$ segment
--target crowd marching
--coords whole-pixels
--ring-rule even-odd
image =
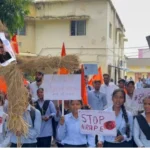
[[[140,80],[136,84],[130,77],[129,81],[126,77],[123,79],[119,79],[118,84],[119,85],[115,85],[108,74],[103,74],[104,84],[101,84],[101,80],[96,80],[93,82],[93,86],[88,85],[88,76],[85,76],[85,81],[87,89],[88,97],[88,109],[86,106],[86,109],[106,111],[114,111],[116,116],[117,136],[88,135],[80,133],[80,124],[78,114],[78,109],[85,109],[83,105],[81,100],[72,100],[64,102],[64,116],[62,116],[62,104],[56,101],[48,100],[44,99],[44,90],[42,82],[44,74],[41,72],[37,72],[36,75],[35,82],[30,83],[26,86],[30,93],[29,100],[29,104],[25,112],[23,117],[25,121],[29,124],[29,131],[26,137],[22,137],[20,131],[16,135],[11,132],[7,130],[7,121],[8,117],[7,113],[9,100],[7,100],[7,96],[2,93],[0,95],[0,108],[3,113],[3,119],[5,119],[5,122],[3,126],[3,131],[0,135],[0,147],[17,147],[17,136],[21,136],[21,140],[22,147],[52,147],[55,141],[55,146],[60,147],[150,147],[150,96],[143,97],[143,112],[139,111],[134,105],[133,100],[133,95],[136,88],[142,88],[145,83],[149,87],[150,80],[149,78]]]

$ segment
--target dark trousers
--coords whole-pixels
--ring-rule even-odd
[[[64,144],[64,146],[62,147],[67,148],[84,148],[88,146],[86,144],[82,145],[74,145]]]
[[[45,148],[43,147],[47,148],[45,147],[51,147],[51,136],[47,137],[37,138],[37,147],[40,147]]]
[[[133,147],[132,143],[130,142],[125,142],[127,141],[120,143],[114,143],[106,142],[105,140],[104,145],[103,147],[108,148],[118,148],[131,147],[129,148]]]
[[[97,148],[98,139],[98,135],[96,135],[95,138],[95,144]]]
[[[36,147],[36,143],[30,143],[28,144],[22,144],[22,147],[25,148],[32,148]],[[12,148],[16,148],[17,146],[17,144],[13,143],[12,142],[10,147]]]
[[[56,145],[57,143],[57,147],[64,147],[64,145],[62,145],[62,144],[57,142]]]

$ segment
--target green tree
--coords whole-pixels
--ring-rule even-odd
[[[0,0],[0,19],[3,24],[7,27],[9,32],[11,35],[15,33],[18,30],[16,29],[21,29],[23,27],[24,23],[24,17],[29,14],[29,4],[33,1],[31,0]]]

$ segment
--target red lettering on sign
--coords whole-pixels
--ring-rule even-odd
[[[95,115],[93,118],[93,123],[96,124],[98,123],[98,119]]]
[[[98,129],[98,126],[94,125],[94,130]]]
[[[86,118],[85,117],[84,118],[85,114],[82,114],[82,120],[85,124],[87,122]]]
[[[100,126],[100,132],[103,132],[103,128],[104,130],[103,126]]]
[[[104,116],[99,116],[99,124],[102,124],[100,123],[104,120]]]

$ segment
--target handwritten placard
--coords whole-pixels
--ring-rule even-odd
[[[44,99],[51,100],[80,100],[81,98],[81,75],[44,75],[43,85],[44,89]]]
[[[116,117],[114,112],[110,112],[94,110],[79,110],[80,127],[80,130],[82,134],[95,134],[95,135],[99,134],[107,136],[116,136],[117,133],[116,128],[116,121],[115,123]]]
[[[84,74],[87,75],[91,75],[98,74],[98,68],[97,64],[86,64],[82,65],[84,66]]]
[[[150,96],[150,88],[143,88],[139,89],[136,89],[134,92],[133,98],[134,102],[137,107],[138,110],[143,110],[143,101],[144,97],[148,96],[149,94]]]
[[[0,57],[0,65],[2,66],[6,66],[12,62],[17,60],[16,59],[16,58],[13,50],[10,43],[6,38],[4,33],[2,32],[0,32],[0,38],[2,41],[4,46],[3,47],[3,51],[5,52],[1,52]],[[5,55],[5,59],[6,60],[2,59]]]

